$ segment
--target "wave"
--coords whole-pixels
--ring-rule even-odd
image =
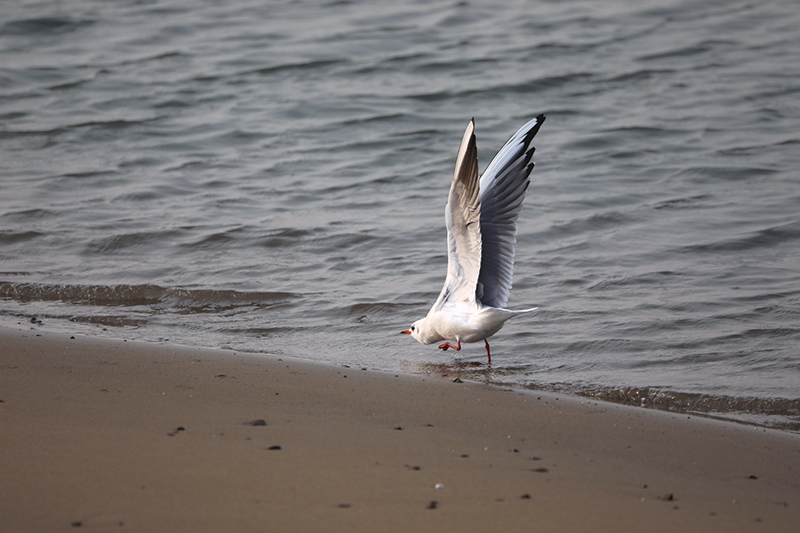
[[[111,306],[131,307],[136,306],[154,306],[201,311],[216,312],[222,309],[247,306],[266,307],[285,304],[301,299],[301,294],[285,292],[249,292],[226,290],[166,288],[155,285],[115,285],[111,286],[93,285],[52,285],[29,283],[0,282],[0,298],[9,298],[20,302],[37,301],[59,301],[76,305]]]
[[[759,230],[740,237],[709,243],[697,244],[685,247],[679,251],[687,253],[709,253],[716,254],[722,252],[738,252],[754,250],[765,248],[771,248],[800,239],[800,222],[792,222]]]
[[[424,102],[434,102],[451,100],[460,98],[473,97],[494,94],[498,92],[516,93],[526,95],[541,91],[559,89],[572,84],[586,84],[595,76],[591,73],[585,72],[576,72],[562,75],[544,76],[518,83],[502,84],[495,83],[478,88],[461,90],[443,90],[420,93],[415,93],[403,95],[406,99]]]
[[[530,391],[544,391],[594,399],[619,404],[689,415],[693,415],[795,432],[800,432],[800,398],[740,396],[717,395],[708,393],[691,393],[656,387],[615,386],[579,383],[531,381],[521,383],[514,379],[520,372],[525,371],[524,367],[514,366],[494,369],[475,361],[456,361],[452,363],[423,364],[418,370],[447,376],[451,375],[474,381],[502,387],[521,387]]]
[[[688,393],[648,387],[583,387],[551,385],[542,386],[528,385],[533,389],[545,389],[575,393],[581,396],[628,405],[650,408],[686,414],[696,414],[721,419],[754,424],[756,419],[769,420],[768,427],[792,431],[800,431],[800,398],[766,398],[719,396],[708,394]]]
[[[0,232],[0,244],[5,245],[29,241],[46,235],[41,232],[33,230],[28,230],[26,231],[20,231]]]
[[[69,33],[91,25],[96,21],[89,19],[74,19],[67,17],[38,17],[33,18],[14,20],[7,22],[0,27],[0,35],[19,36],[36,36]]]

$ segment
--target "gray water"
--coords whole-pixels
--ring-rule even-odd
[[[515,387],[547,389],[800,431],[800,5],[795,1],[615,1],[566,0],[530,2],[276,1],[107,1],[33,2],[11,0],[0,5],[0,322],[25,327],[302,357],[330,363],[406,372],[433,372]],[[540,307],[539,311],[518,317],[492,339],[493,363],[487,367],[482,344],[465,346],[459,359],[398,333],[426,313],[441,288],[447,263],[443,211],[458,144],[470,118],[475,117],[482,168],[518,126],[541,112],[548,118],[535,140],[537,168],[520,218],[512,308]]]

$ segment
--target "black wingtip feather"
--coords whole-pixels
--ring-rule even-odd
[[[527,165],[530,163],[535,151],[535,147],[532,147],[529,151],[525,153],[525,157],[524,160],[523,165]]]
[[[525,145],[526,149],[539,130],[546,118],[544,114],[541,114],[536,117],[536,123],[526,134],[524,142],[524,147]]]

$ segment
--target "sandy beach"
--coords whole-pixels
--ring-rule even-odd
[[[621,531],[796,531],[800,522],[800,435],[552,394],[505,390],[436,375],[402,375],[231,352],[77,337],[19,327],[0,329],[0,515],[6,532],[97,530],[102,531]]]

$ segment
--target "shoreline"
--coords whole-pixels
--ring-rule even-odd
[[[0,510],[8,531],[63,530],[80,526],[122,530],[354,531],[465,530],[616,531],[623,527],[643,527],[657,531],[753,531],[794,531],[800,520],[800,436],[788,432],[539,391],[512,390],[433,376],[377,372],[253,354],[82,337],[2,327],[0,333],[0,416],[2,431]]]

